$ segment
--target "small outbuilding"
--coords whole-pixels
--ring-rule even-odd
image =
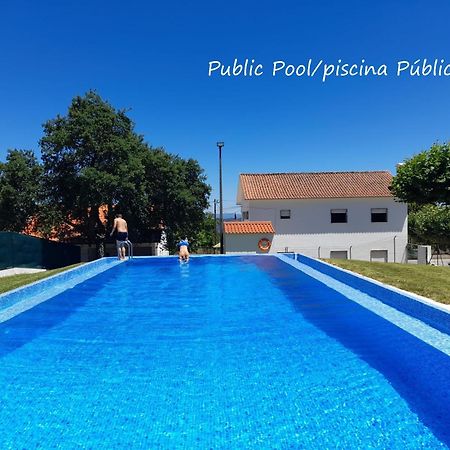
[[[275,232],[274,228],[271,221],[257,221],[245,222],[233,221],[224,223],[224,247],[226,253],[268,253],[270,250]]]

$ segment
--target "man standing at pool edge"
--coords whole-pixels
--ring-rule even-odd
[[[121,260],[125,259],[126,253],[125,243],[128,239],[128,231],[127,222],[123,219],[121,214],[116,214],[114,222],[113,228],[110,234],[111,238],[115,231],[117,231],[116,240],[117,250],[118,254],[118,258]]]

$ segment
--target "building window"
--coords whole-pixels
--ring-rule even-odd
[[[371,222],[385,222],[389,221],[387,216],[388,212],[387,208],[372,208],[371,211]]]
[[[242,215],[243,220],[249,220],[249,211],[244,211],[243,210]]]
[[[370,253],[370,261],[373,262],[388,262],[388,251],[386,250],[371,250]]]
[[[348,255],[347,251],[330,251],[330,259],[348,259]]]
[[[332,209],[331,212],[331,223],[347,223],[347,209]]]
[[[280,210],[280,219],[290,219],[291,217],[291,211],[290,209],[286,209],[284,210]]]

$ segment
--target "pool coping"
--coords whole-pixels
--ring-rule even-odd
[[[296,254],[295,257],[284,255],[279,258],[290,265],[319,279],[327,285],[334,286],[337,291],[348,292],[350,296],[361,298],[358,292],[367,299],[371,299],[390,307],[417,320],[450,337],[450,313],[449,309],[432,300],[400,289],[396,289],[391,286],[337,267],[301,254]]]
[[[77,271],[82,268],[89,267],[87,266],[98,264],[100,261],[112,259],[112,257],[103,257],[105,258],[98,259],[93,261],[87,262],[72,268],[65,270],[53,275],[35,281],[2,293],[0,293],[0,299],[5,296],[12,293],[17,292],[31,286],[37,285],[45,281],[57,278],[65,274]],[[21,275],[23,274],[12,274],[9,276]],[[40,271],[35,273],[41,273]]]
[[[41,303],[59,294],[68,289],[72,288],[78,284],[123,262],[114,257],[105,257],[61,272],[0,294],[0,323],[4,322],[17,315],[28,310]]]
[[[360,305],[363,308],[375,314],[423,342],[435,348],[450,357],[450,343],[449,322],[446,313],[427,304],[426,308],[433,311],[442,322],[440,324],[438,320],[433,320],[433,315],[427,317],[426,311],[420,310],[421,314],[412,313],[403,307],[401,303],[396,305],[378,296],[379,291],[375,297],[371,291],[360,290],[360,286],[350,284],[347,279],[342,280],[332,274],[325,272],[321,272],[319,268],[308,265],[308,261],[302,261],[284,256],[278,258],[295,269],[315,279],[329,288],[342,295],[342,298]],[[409,303],[414,306],[414,301]]]
[[[443,311],[450,314],[450,306],[439,302],[430,298],[399,288],[395,286],[384,283],[380,281],[352,271],[329,263],[320,259],[312,258],[305,255],[301,254],[305,258],[313,260],[324,265],[328,266],[356,277],[372,283],[389,290],[405,296],[413,300],[418,301],[427,305]],[[284,255],[278,255],[281,256],[286,256]]]

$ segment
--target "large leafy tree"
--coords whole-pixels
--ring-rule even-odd
[[[433,204],[450,205],[450,143],[444,144],[434,144],[431,148],[416,155],[406,161],[398,167],[397,173],[393,180],[391,189],[394,195],[399,199],[408,203],[425,204]]]
[[[59,116],[44,125],[44,136],[40,141],[45,172],[45,185],[49,206],[60,212],[60,219],[70,223],[79,234],[90,243],[97,243],[100,253],[108,229],[111,225],[114,212],[122,212],[129,223],[131,238],[139,241],[151,239],[157,229],[166,226],[170,236],[194,231],[203,216],[203,210],[206,206],[210,188],[206,185],[202,169],[195,160],[184,160],[161,149],[153,149],[144,142],[143,137],[134,132],[134,125],[123,110],[117,110],[96,93],[91,91],[84,96],[74,98],[66,116]],[[107,221],[102,220],[104,211]]]
[[[217,222],[214,217],[211,213],[206,212],[204,216],[203,222],[196,239],[194,243],[194,248],[212,248],[218,241],[218,236],[216,228],[217,226]]]
[[[61,217],[74,226],[74,230],[90,243],[103,244],[108,224],[102,220],[101,206],[106,206],[105,210],[111,213],[114,206],[125,199],[140,195],[140,187],[144,172],[141,155],[146,149],[142,137],[135,133],[133,124],[123,111],[117,111],[94,92],[90,91],[83,97],[74,97],[66,116],[58,116],[44,124],[44,136],[40,142],[45,174],[45,183],[47,198],[57,210],[61,212]],[[112,222],[110,213],[107,221]]]
[[[180,238],[185,236],[195,240],[202,227],[204,219],[204,209],[207,208],[210,188],[206,183],[206,178],[202,169],[196,160],[191,159],[185,160],[178,156],[169,154],[161,149],[154,149],[146,154],[145,163],[147,190],[150,194],[152,215],[153,219],[159,222],[166,230],[169,248],[174,249],[176,241]],[[154,221],[153,226],[159,226]]]
[[[398,199],[409,203],[409,231],[414,241],[421,243],[431,243],[446,246],[450,245],[450,143],[444,144],[435,144],[428,150],[422,152],[407,160],[398,167],[397,173],[392,182],[391,190]]]
[[[413,208],[409,215],[409,227],[413,240],[418,243],[424,243],[437,244],[443,247],[450,247],[450,207],[438,206],[429,204]]]
[[[32,151],[26,150],[14,150],[8,150],[7,158],[5,163],[0,163],[0,230],[5,231],[13,231],[20,232],[31,225],[32,220],[37,213],[41,188],[41,180],[42,168]]]

